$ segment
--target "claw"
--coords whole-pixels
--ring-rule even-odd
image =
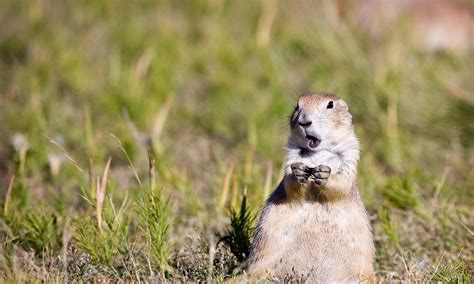
[[[312,175],[315,179],[327,179],[329,177],[330,173],[328,172],[313,172]]]
[[[304,169],[305,167],[305,165],[301,162],[296,162],[298,163],[294,163],[291,165],[291,169],[293,170],[298,169]]]
[[[324,165],[320,165],[318,166],[314,168],[313,167],[313,172],[320,172],[329,173],[331,172],[331,168],[328,166]]]
[[[319,186],[326,184],[331,172],[331,168],[325,165],[319,165],[319,166],[312,168],[308,168],[310,173],[310,179],[314,180],[315,184]]]

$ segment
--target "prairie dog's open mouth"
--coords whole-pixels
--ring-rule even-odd
[[[308,147],[312,149],[314,149],[318,147],[321,142],[321,140],[314,136],[308,135],[306,135],[306,137],[308,141]]]

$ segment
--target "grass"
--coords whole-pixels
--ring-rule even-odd
[[[407,23],[401,23],[377,39],[370,38],[349,22],[338,21],[332,1],[299,1],[292,4],[275,1],[145,1],[76,1],[62,2],[6,0],[0,3],[0,186],[3,196],[0,229],[0,276],[3,281],[35,282],[106,281],[220,281],[231,278],[228,272],[245,260],[253,224],[250,212],[255,213],[282,177],[283,149],[288,130],[287,119],[299,94],[311,91],[333,91],[346,100],[351,108],[362,149],[359,167],[359,187],[371,219],[376,247],[376,278],[381,281],[420,281],[469,282],[474,268],[474,216],[471,209],[474,204],[474,156],[473,53],[428,53],[406,41]],[[222,235],[232,236],[241,244],[217,242]],[[239,209],[228,215],[229,207]]]

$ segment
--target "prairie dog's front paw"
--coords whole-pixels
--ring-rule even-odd
[[[301,162],[299,162],[291,164],[292,175],[293,174],[295,178],[298,183],[307,183],[312,173],[311,174],[310,168],[308,168],[305,164]]]
[[[312,168],[311,169],[311,177],[309,178],[313,179],[317,186],[321,187],[325,186],[327,182],[331,172],[331,168],[329,166],[323,165],[319,165],[319,166]]]

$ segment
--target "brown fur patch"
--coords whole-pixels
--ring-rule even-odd
[[[335,100],[339,100],[340,99],[336,96],[332,94],[328,93],[315,93],[313,94],[308,94],[300,96],[298,100],[298,103],[300,107],[310,110],[315,108],[323,101],[325,101],[329,99]]]

